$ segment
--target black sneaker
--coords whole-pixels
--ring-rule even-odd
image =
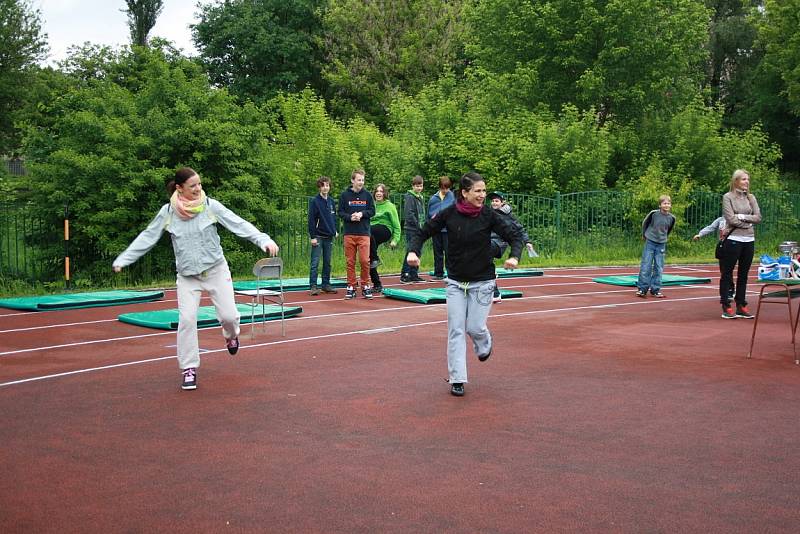
[[[737,317],[732,306],[723,304],[722,307],[722,312],[721,317],[724,319],[734,319]]]
[[[425,282],[427,281],[423,278],[417,275],[413,277],[410,277],[410,281],[416,283],[421,282]]]
[[[365,286],[362,291],[363,298],[368,299],[372,299],[373,295],[372,290],[370,286]]]
[[[647,296],[647,292],[642,290],[638,290],[636,294],[636,296],[642,298],[646,298]]]
[[[464,384],[462,383],[454,383],[452,384],[451,385],[451,394],[455,396],[464,396]]]
[[[355,298],[356,294],[355,288],[352,286],[347,286],[346,291],[345,299],[349,300]]]
[[[479,361],[483,362],[489,359],[492,354],[493,348],[494,347],[490,347],[489,351],[486,354],[478,356]]]
[[[408,275],[403,275],[401,274],[400,278],[400,282],[404,284],[408,284],[412,283],[412,281]]]
[[[383,288],[382,285],[375,285],[374,287],[373,285],[372,292],[375,294],[380,294],[383,292]]]
[[[182,371],[182,377],[181,388],[184,390],[193,390],[197,388],[197,383],[196,368],[188,368]]]
[[[433,275],[432,277],[431,275],[431,280],[438,281],[444,280],[446,278],[442,275]]]
[[[238,352],[239,346],[239,341],[238,337],[234,338],[226,341],[227,351],[228,349],[229,354],[234,355]]]
[[[327,285],[322,287],[322,292],[328,294],[335,294],[339,291],[336,289],[329,285]]]

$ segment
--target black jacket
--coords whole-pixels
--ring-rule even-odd
[[[523,246],[521,232],[498,214],[490,206],[483,206],[477,217],[469,217],[459,212],[454,204],[441,211],[424,225],[418,234],[410,236],[409,249],[418,255],[423,241],[439,233],[444,227],[448,231],[448,247],[446,257],[447,278],[461,282],[474,282],[495,279],[495,274],[490,235],[494,231],[511,245],[511,257],[520,258]]]

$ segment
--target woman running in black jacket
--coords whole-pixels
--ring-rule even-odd
[[[504,264],[507,269],[516,269],[523,245],[523,240],[519,230],[501,217],[492,209],[484,204],[486,196],[486,186],[483,177],[470,171],[461,177],[455,205],[450,206],[439,212],[423,226],[419,233],[409,236],[409,252],[406,259],[410,266],[419,266],[418,254],[424,241],[446,228],[448,233],[448,247],[446,257],[447,281],[448,345],[447,349],[449,378],[452,395],[464,396],[464,385],[467,381],[466,350],[466,334],[471,338],[474,351],[480,361],[485,361],[492,355],[492,337],[486,325],[495,286],[495,272],[491,242],[491,233],[495,232],[511,245],[511,254]]]

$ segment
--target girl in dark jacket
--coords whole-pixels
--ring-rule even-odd
[[[523,244],[522,236],[517,229],[488,206],[484,205],[486,190],[485,181],[479,174],[470,172],[462,176],[455,204],[441,211],[424,225],[417,234],[409,236],[409,250],[406,260],[410,266],[419,266],[418,254],[424,241],[446,228],[448,233],[448,247],[446,255],[447,280],[448,344],[447,348],[449,379],[452,395],[464,396],[464,385],[467,381],[466,350],[466,335],[471,338],[474,351],[480,361],[485,361],[492,355],[492,336],[486,325],[495,286],[495,272],[491,242],[491,233],[495,232],[511,245],[511,254],[504,264],[507,269],[516,269]]]

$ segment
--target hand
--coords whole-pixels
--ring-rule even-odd
[[[533,254],[534,250],[533,244],[531,243],[527,243],[526,245],[527,251],[528,249],[529,254]]]
[[[505,260],[504,265],[505,268],[511,270],[515,269],[518,265],[518,259],[513,257],[509,257],[509,258]]]
[[[409,252],[407,255],[406,261],[410,267],[418,267],[420,263],[419,257],[413,252]]]
[[[362,212],[356,212],[351,215],[351,221],[356,222],[360,221],[362,217]]]
[[[113,271],[116,273],[118,273],[122,271],[122,267],[120,266],[113,266]]]
[[[393,241],[389,244],[390,249],[395,249],[397,245],[397,243]]]
[[[736,216],[738,220],[743,221],[745,220],[746,216],[745,214],[737,214]]]
[[[701,236],[699,234],[692,236],[692,240],[695,241],[699,240]]]
[[[312,247],[314,247],[318,246],[318,242],[317,238],[312,238],[310,242]]]
[[[279,249],[278,245],[274,241],[270,241],[269,243],[264,246],[263,251],[269,253],[270,256],[277,256]]]

